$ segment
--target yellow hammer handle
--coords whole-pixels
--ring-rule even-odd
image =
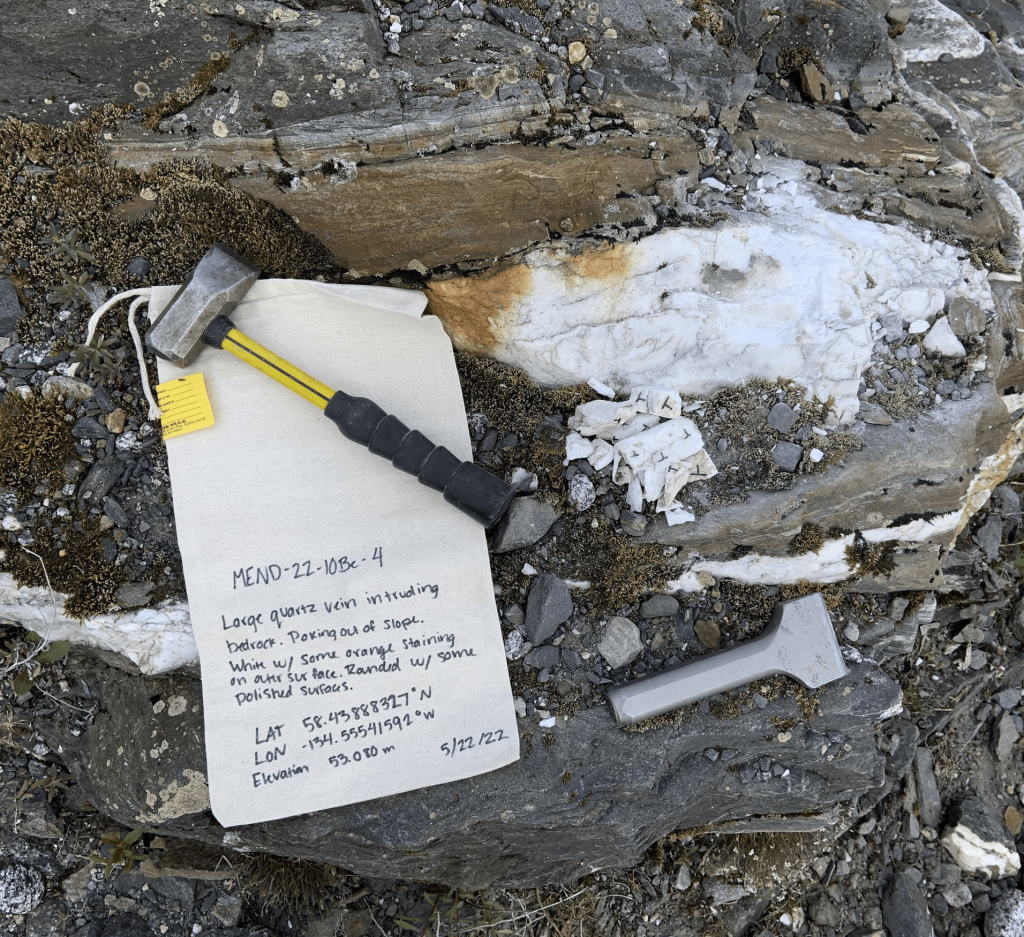
[[[235,356],[273,379],[323,410],[334,395],[335,391],[250,338],[235,328],[231,328],[224,337],[221,347]]]

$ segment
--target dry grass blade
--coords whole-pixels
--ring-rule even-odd
[[[263,908],[286,908],[299,916],[324,911],[332,898],[343,897],[350,877],[338,868],[301,859],[286,859],[265,855],[247,857],[237,870],[242,895],[253,904],[261,903]]]
[[[520,901],[523,911],[501,919],[497,921],[460,928],[452,933],[459,935],[484,932],[495,932],[510,925],[518,925],[525,924],[528,928],[543,921],[543,933],[550,933],[550,928],[555,927],[559,934],[569,937],[572,931],[563,931],[562,927],[567,921],[558,921],[548,913],[552,910],[584,896],[591,899],[589,889],[583,889],[554,901],[543,903],[537,908],[528,908]],[[518,929],[513,933],[525,935],[530,932],[526,930]],[[573,914],[571,923],[575,924],[579,915]],[[537,896],[538,903],[543,901],[538,891]],[[593,903],[588,900],[588,905]]]

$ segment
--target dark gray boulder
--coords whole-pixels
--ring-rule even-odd
[[[899,871],[892,879],[884,895],[882,905],[883,920],[889,933],[901,937],[933,937],[933,930],[927,902],[921,890],[905,871]]]
[[[131,676],[83,654],[72,662],[99,705],[95,722],[76,736],[61,709],[42,710],[33,722],[50,746],[61,753],[91,804],[125,825],[232,847],[331,862],[362,875],[425,879],[473,889],[496,884],[523,887],[570,880],[598,867],[626,867],[637,861],[651,843],[675,829],[706,827],[725,830],[813,830],[835,822],[841,810],[856,811],[858,797],[871,804],[886,785],[886,760],[875,745],[875,725],[900,707],[900,688],[873,663],[853,664],[847,677],[817,691],[818,713],[808,720],[798,702],[795,683],[763,709],[756,707],[729,720],[696,712],[678,722],[635,733],[619,730],[604,706],[587,710],[549,732],[527,719],[520,720],[520,761],[506,768],[466,780],[284,820],[224,830],[208,810],[200,681],[182,673],[158,678]],[[752,764],[758,767],[749,783],[740,782],[740,769]],[[796,722],[784,733],[775,728],[779,719]],[[149,757],[156,742],[159,758]]]

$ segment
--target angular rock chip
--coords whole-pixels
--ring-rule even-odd
[[[1011,888],[995,903],[985,916],[984,925],[984,937],[1019,937],[1024,931],[1024,893],[1015,888]]]
[[[832,95],[832,87],[828,80],[814,64],[806,63],[800,67],[798,74],[802,92],[815,103],[823,103],[831,101]]]
[[[13,283],[8,278],[0,278],[0,336],[10,333],[14,330],[20,318],[24,315],[24,311]]]
[[[88,503],[94,506],[98,506],[117,481],[124,469],[123,463],[112,458],[106,458],[94,463],[79,490],[79,510]]]
[[[119,434],[123,432],[126,423],[127,417],[126,411],[122,408],[117,408],[106,415],[104,421],[107,429],[112,433]]]
[[[942,896],[951,907],[959,909],[964,907],[972,901],[973,896],[971,891],[967,884],[961,881],[949,886],[943,887],[941,891]]]
[[[624,531],[631,536],[638,537],[644,533],[648,524],[648,519],[645,515],[636,513],[629,510],[621,511],[620,518],[620,523]]]
[[[975,539],[987,559],[991,562],[998,559],[1002,538],[1002,519],[996,515],[990,515],[985,524],[976,532]]]
[[[150,582],[141,582],[139,583],[125,583],[118,591],[116,598],[117,603],[124,608],[138,608],[147,604],[155,588],[154,584]]]
[[[956,336],[961,339],[971,337],[980,333],[984,330],[986,323],[985,313],[974,303],[964,297],[957,297],[951,302],[947,316],[950,327]]]
[[[768,416],[767,421],[769,427],[783,433],[789,433],[799,418],[798,414],[785,402],[779,402],[773,406]]]
[[[679,609],[679,602],[675,597],[664,593],[659,593],[652,596],[641,605],[640,613],[646,620],[676,614]]]
[[[744,937],[761,918],[774,898],[774,894],[767,890],[764,894],[752,896],[740,900],[723,914],[721,920],[722,925],[730,937]]]
[[[564,622],[572,615],[573,605],[568,586],[563,579],[542,572],[533,586],[528,597],[525,626],[526,635],[531,644],[537,646],[548,640],[555,632],[558,626]]]
[[[509,510],[498,528],[492,552],[503,553],[522,548],[534,544],[544,536],[557,518],[557,513],[552,506],[533,497],[521,497],[513,499]]]
[[[705,620],[701,619],[696,622],[694,626],[695,635],[703,646],[710,649],[715,649],[720,645],[721,639],[721,633],[719,625],[713,621]]]
[[[615,617],[609,621],[602,639],[598,646],[598,650],[612,669],[618,669],[627,665],[639,656],[643,650],[643,644],[639,630],[635,624],[627,618]]]
[[[773,461],[784,471],[792,473],[796,471],[804,452],[803,447],[794,443],[780,441],[773,447],[770,454]]]
[[[888,426],[893,424],[893,418],[883,409],[876,405],[865,405],[860,408],[859,415],[864,422],[874,425]]]
[[[937,829],[941,815],[941,800],[934,771],[933,761],[930,751],[924,747],[919,747],[915,754],[915,766],[917,782],[917,789],[921,820],[924,826]]]
[[[1001,717],[996,727],[994,750],[998,763],[1005,763],[1009,760],[1014,746],[1021,736],[1014,722],[1013,718],[1009,712],[1004,712]]]
[[[90,439],[95,440],[102,439],[106,439],[107,433],[107,429],[92,417],[84,416],[77,420],[72,427],[71,432],[74,437],[81,439]]]
[[[108,496],[103,499],[103,508],[106,515],[116,526],[124,529],[128,528],[130,521],[126,512],[122,506],[113,498]]]
[[[951,328],[948,318],[941,318],[936,321],[924,338],[922,344],[926,351],[939,354],[948,357],[961,358],[966,356],[966,350]]]
[[[561,655],[558,648],[550,645],[546,645],[532,649],[526,656],[524,660],[524,665],[540,670],[547,670],[552,671],[558,668],[561,659]]]

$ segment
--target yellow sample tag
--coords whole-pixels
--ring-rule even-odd
[[[164,439],[169,439],[205,427],[213,425],[215,421],[202,373],[196,373],[159,384],[156,388],[159,405],[162,411],[161,419]]]

